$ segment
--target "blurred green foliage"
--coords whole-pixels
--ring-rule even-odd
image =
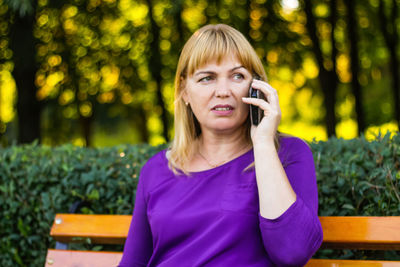
[[[173,104],[173,79],[178,57],[183,44],[194,31],[206,23],[227,23],[237,28],[250,40],[265,65],[271,85],[278,90],[282,112],[281,130],[309,140],[315,137],[319,140],[327,139],[324,124],[325,109],[322,92],[318,80],[319,72],[306,23],[307,19],[304,9],[304,1],[266,0],[173,0],[136,1],[132,0],[0,0],[0,133],[3,146],[11,144],[16,138],[19,127],[16,106],[18,97],[15,83],[11,74],[17,57],[10,48],[10,33],[17,14],[32,14],[35,22],[33,36],[37,43],[35,56],[38,66],[35,83],[37,89],[36,97],[42,107],[41,122],[42,144],[57,145],[69,142],[78,145],[87,145],[91,139],[94,146],[103,146],[107,141],[97,136],[100,131],[114,130],[115,125],[128,124],[135,129],[129,142],[159,144],[164,142],[162,114],[167,113],[168,125],[172,125]],[[398,131],[393,118],[393,98],[390,88],[389,54],[379,25],[382,21],[378,15],[379,0],[357,2],[357,26],[359,37],[360,74],[358,78],[365,92],[363,99],[367,126],[375,132],[379,127]],[[337,22],[333,29],[328,17],[332,12],[329,0],[313,0],[313,10],[324,63],[328,70],[333,67],[331,34],[334,29],[335,45],[337,49],[336,70],[340,82],[336,100],[337,132],[339,137],[352,138],[357,135],[355,100],[350,87],[351,79],[346,5],[341,1],[336,1]],[[387,12],[399,7],[394,5],[395,1],[384,0]],[[151,57],[157,56],[160,64],[154,67]],[[162,81],[157,82],[155,75],[161,75]],[[173,137],[173,130],[171,126],[167,133]],[[158,93],[165,102],[160,105]],[[117,136],[115,144],[120,143]]]
[[[167,146],[131,145],[122,145],[113,147],[92,149],[68,145],[52,148],[35,144],[9,147],[0,151],[0,265],[5,267],[12,266],[43,266],[47,248],[54,246],[54,242],[49,236],[50,227],[56,213],[67,213],[72,204],[78,201],[86,202],[86,207],[82,209],[82,213],[109,214],[131,214],[134,205],[135,193],[141,167],[149,157]],[[347,140],[332,138],[325,142],[311,142],[311,146],[316,166],[319,191],[319,215],[372,215],[385,216],[400,215],[400,134],[387,134],[369,142],[363,137],[352,140]],[[392,252],[359,252],[347,251],[333,252],[328,250],[318,252],[319,257],[335,256],[345,258],[395,258],[400,256]]]
[[[73,203],[79,200],[86,202],[90,209],[83,209],[87,212],[99,214],[131,214],[134,201],[136,187],[141,166],[150,156],[163,147],[154,147],[146,145],[126,146],[119,146],[101,149],[87,149],[69,145],[53,148],[32,144],[24,146],[13,146],[0,151],[0,204],[1,208],[0,231],[0,266],[43,266],[46,248],[54,244],[48,236],[49,230],[56,212],[68,212]]]

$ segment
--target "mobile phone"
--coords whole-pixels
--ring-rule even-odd
[[[250,116],[251,124],[257,126],[260,122],[263,116],[262,117],[262,112],[258,106],[252,105],[250,103]],[[249,91],[249,97],[253,98],[264,99],[266,99],[261,91],[250,86]],[[254,78],[259,80],[261,79],[257,76]]]

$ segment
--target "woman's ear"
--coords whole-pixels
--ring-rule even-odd
[[[189,103],[189,99],[185,84],[185,80],[182,76],[180,79],[180,85],[182,89],[181,94],[182,98],[187,106]]]
[[[183,89],[182,94],[182,98],[184,101],[187,106],[189,102],[189,99],[186,89]]]

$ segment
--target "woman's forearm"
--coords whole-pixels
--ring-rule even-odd
[[[259,198],[260,213],[262,217],[269,219],[275,219],[284,213],[296,200],[296,195],[287,177],[279,158],[273,141],[254,145],[254,152],[256,176]]]
[[[256,177],[258,186],[260,207],[259,221],[260,230],[264,246],[272,261],[278,266],[304,266],[319,247],[322,241],[322,229],[317,215],[318,209],[318,196],[313,157],[309,146],[303,141],[297,138],[288,138],[281,139],[281,150],[278,155],[271,137],[271,142],[253,143],[255,157]],[[280,157],[284,160],[285,168],[281,165]]]

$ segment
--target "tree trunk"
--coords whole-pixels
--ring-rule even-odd
[[[312,3],[308,0],[304,0],[304,10],[306,14],[307,20],[306,25],[311,41],[312,41],[313,51],[316,57],[317,63],[319,67],[319,79],[322,91],[324,95],[324,103],[326,110],[325,121],[327,132],[328,137],[337,135],[335,130],[336,124],[335,109],[337,85],[338,85],[338,79],[335,68],[336,62],[336,58],[334,58],[336,54],[336,50],[335,41],[332,33],[332,56],[331,54],[333,68],[329,70],[325,68],[324,63],[323,55],[320,46],[320,42],[317,36],[317,31],[315,18],[312,11]],[[332,0],[331,7],[335,7],[331,10],[331,14],[330,18],[332,27],[332,32],[334,31],[336,20],[336,1]]]
[[[399,69],[399,62],[397,56],[396,49],[398,45],[398,39],[397,26],[395,22],[397,17],[397,9],[398,9],[396,0],[392,0],[391,14],[390,23],[384,13],[384,5],[383,0],[380,0],[379,5],[379,15],[381,30],[383,34],[385,41],[389,51],[390,56],[389,58],[390,62],[390,66],[392,78],[392,88],[394,99],[394,113],[397,124],[400,130],[400,92]],[[390,33],[388,29],[388,25],[391,29]]]
[[[178,34],[179,38],[177,44],[178,44],[178,48],[177,51],[181,51],[185,42],[185,31],[186,31],[183,20],[182,21],[182,17],[183,1],[185,0],[179,0],[181,1],[176,1],[176,7],[174,15],[174,18],[176,22],[177,26]]]
[[[161,119],[163,127],[163,136],[168,143],[169,141],[169,133],[168,135],[169,128],[168,113],[162,93],[162,78],[161,73],[162,67],[160,49],[159,51],[160,37],[160,30],[153,16],[153,8],[151,0],[146,0],[149,8],[149,17],[151,22],[151,26],[152,40],[150,46],[151,50],[151,54],[149,60],[149,67],[153,77],[156,82],[156,95],[157,103],[161,108]]]
[[[324,105],[326,109],[325,121],[327,129],[327,137],[336,136],[336,121],[335,110],[337,81],[332,73],[320,67],[320,72],[319,79],[322,89],[324,96]]]
[[[349,1],[344,1],[347,8],[347,19],[348,35],[350,42],[350,50],[351,66],[352,80],[351,85],[353,94],[355,98],[355,106],[358,128],[358,133],[359,135],[364,132],[366,127],[365,122],[364,113],[362,105],[362,89],[358,79],[359,71],[359,60],[357,43],[358,39],[357,30],[357,24],[355,10],[355,0],[351,0]]]
[[[80,122],[83,136],[85,141],[85,146],[87,147],[91,147],[92,145],[92,138],[91,140],[92,132],[93,116],[93,112],[89,117],[85,117],[81,115],[80,116]]]
[[[246,0],[245,3],[245,8],[247,16],[247,18],[243,20],[243,32],[242,32],[248,41],[250,41],[251,40],[250,35],[250,29],[251,31],[250,22],[250,14],[251,8],[250,4],[251,0]]]
[[[140,127],[138,127],[141,137],[141,141],[145,143],[148,143],[149,141],[149,134],[147,126],[146,114],[144,110],[143,109],[139,109],[137,112],[138,118],[133,118],[134,123]]]
[[[18,143],[29,143],[35,140],[40,141],[40,127],[41,105],[36,96],[37,89],[35,85],[35,77],[38,67],[35,58],[36,51],[35,50],[36,42],[33,34],[33,30],[35,22],[35,14],[20,17],[19,14],[15,14],[14,21],[12,24],[10,34],[10,46],[13,52],[14,68],[12,73],[16,83],[18,96],[17,101],[18,127]],[[36,11],[36,1],[33,5]]]

